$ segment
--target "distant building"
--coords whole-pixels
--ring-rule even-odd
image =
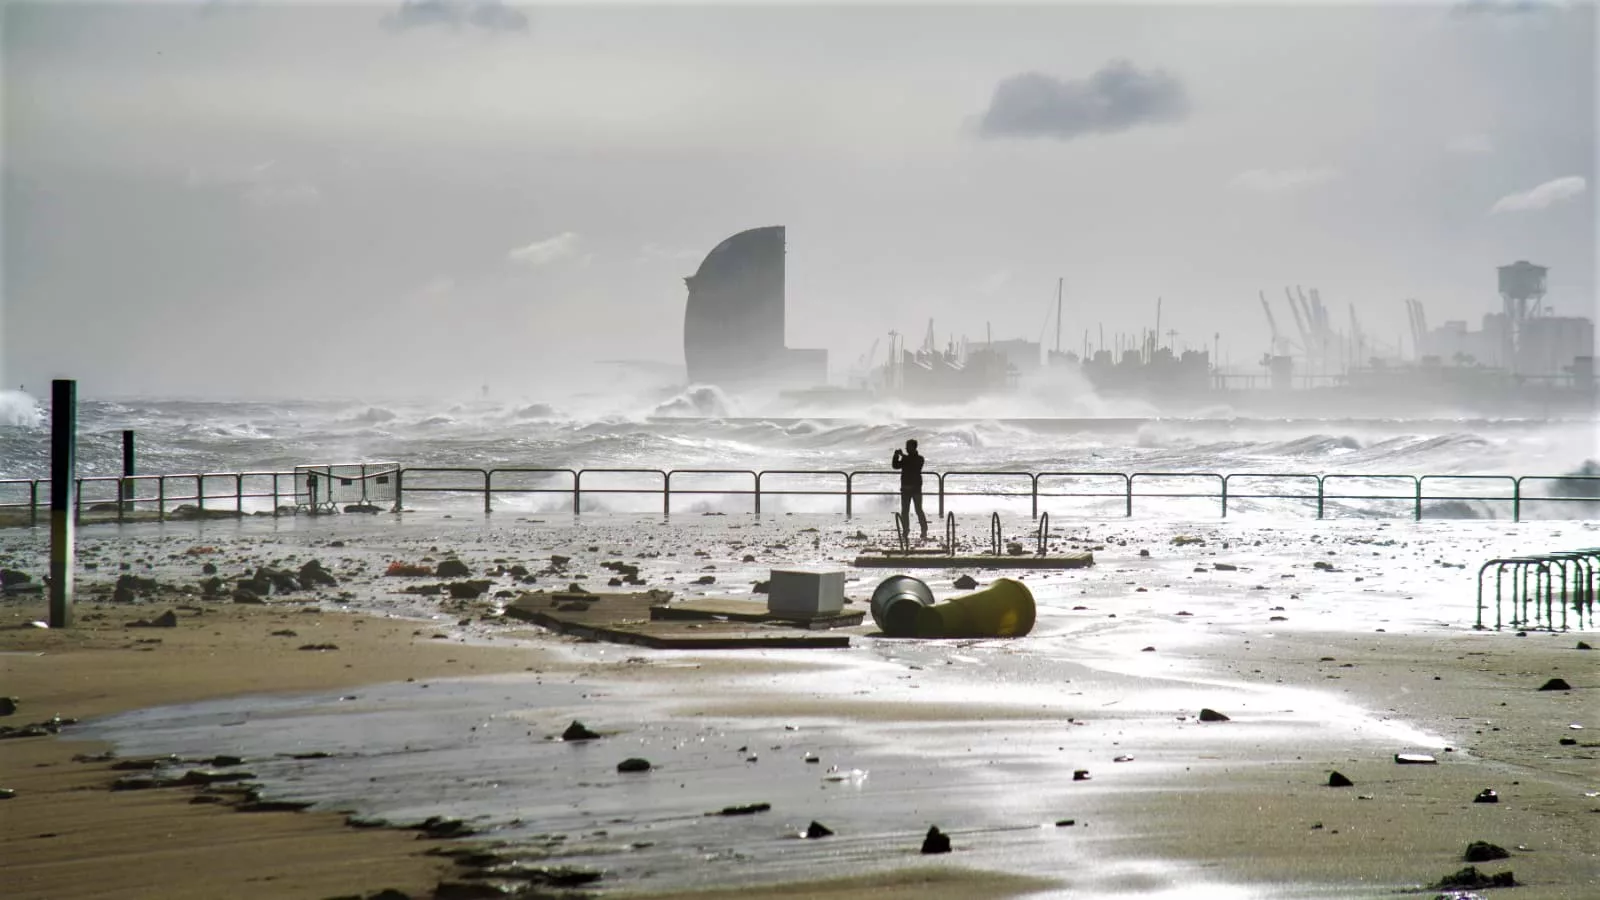
[[[785,283],[785,227],[773,226],[746,230],[724,240],[707,255],[695,274],[684,279],[689,291],[685,312],[684,342],[687,373],[690,381],[730,388],[761,386],[816,386],[827,382],[827,351],[794,349],[785,347],[786,310]]]

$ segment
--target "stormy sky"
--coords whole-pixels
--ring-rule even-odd
[[[1268,339],[1256,292],[1265,288],[1284,324],[1283,285],[1317,287],[1341,326],[1353,303],[1365,329],[1387,344],[1403,340],[1405,297],[1421,298],[1433,323],[1497,309],[1493,267],[1522,258],[1551,267],[1549,303],[1565,314],[1595,315],[1595,7],[1578,3],[1050,5],[524,4],[486,0],[412,0],[338,5],[217,0],[208,3],[4,4],[3,304],[0,310],[0,383],[40,393],[49,377],[73,376],[88,395],[399,396],[495,388],[522,397],[586,376],[593,359],[653,360],[682,366],[683,279],[722,237],[753,226],[788,225],[789,346],[828,348],[841,375],[891,328],[919,340],[931,317],[938,333],[1053,340],[1056,277],[1066,278],[1065,346],[1154,325],[1156,297],[1178,346],[1219,346],[1236,369],[1255,371]]]

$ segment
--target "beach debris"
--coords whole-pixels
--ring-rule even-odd
[[[1570,684],[1560,677],[1548,679],[1542,686],[1537,689],[1540,691],[1564,691],[1571,690]]]
[[[1513,887],[1517,885],[1510,870],[1490,875],[1479,872],[1475,866],[1468,866],[1452,874],[1444,877],[1432,887],[1439,889],[1482,888]]]
[[[1398,753],[1394,755],[1394,760],[1396,764],[1427,765],[1436,764],[1437,760],[1433,756],[1424,754],[1404,753]]]
[[[1336,770],[1331,772],[1328,779],[1327,786],[1332,787],[1351,787],[1354,783],[1346,776]]]
[[[1466,848],[1463,859],[1468,862],[1483,862],[1509,858],[1511,854],[1502,847],[1483,841],[1473,841]]]
[[[463,578],[470,577],[471,571],[467,565],[459,559],[453,557],[442,560],[438,563],[433,574],[440,578]]]
[[[158,589],[158,584],[155,579],[129,574],[124,574],[118,578],[115,584],[112,597],[113,602],[125,603],[134,602],[141,595],[153,593]]]
[[[1141,652],[1155,652],[1156,648],[1153,646],[1147,646],[1143,648],[1142,647]]]
[[[1576,645],[1575,649],[1580,650],[1591,650],[1593,649],[1591,645],[1584,641],[1578,641]]]
[[[1151,555],[1148,549],[1141,549],[1139,552],[1139,556],[1143,558],[1147,558]]]
[[[451,582],[445,586],[452,599],[475,599],[488,591],[491,584],[488,580],[468,580],[467,581]]]
[[[1117,763],[1134,761],[1134,757],[1130,755],[1119,755],[1113,758],[1113,762],[1117,762]]]
[[[281,629],[270,632],[270,636],[293,637],[297,637],[298,633],[291,629]]]
[[[771,810],[771,804],[764,802],[753,803],[753,804],[729,806],[725,807],[718,811],[705,814],[709,816],[736,816],[751,815]]]
[[[13,799],[16,795],[16,790],[9,788],[0,788],[0,800],[4,800]]]
[[[1230,721],[1230,717],[1215,710],[1210,708],[1202,708],[1199,713],[1199,720],[1203,722],[1225,722]]]
[[[208,562],[203,565],[201,570],[203,575],[213,576],[218,573],[218,568],[214,563]]]
[[[652,767],[651,763],[644,758],[628,758],[618,763],[616,768],[619,773],[630,773],[650,771]]]
[[[299,646],[297,649],[304,651],[330,651],[339,649],[338,645],[331,643],[312,643]]]
[[[1075,825],[1076,823],[1075,819],[1069,819],[1062,819],[1055,822],[1055,827],[1070,827]]]
[[[161,627],[165,628],[176,627],[178,621],[175,611],[170,610],[152,620],[141,619],[126,623],[124,627]]]
[[[834,831],[814,820],[811,821],[803,835],[804,839],[817,839],[834,835]]]
[[[1086,769],[1079,769],[1073,771],[1073,781],[1085,781],[1090,780],[1090,772]]]
[[[299,584],[303,589],[311,590],[321,586],[331,587],[339,585],[338,580],[324,568],[321,562],[316,559],[311,559],[300,567],[298,575]]]
[[[1578,742],[1575,738],[1567,737],[1563,737],[1558,740],[1558,745],[1565,746],[1575,746]]]
[[[1212,564],[1215,571],[1238,571],[1238,565],[1227,563],[1219,563],[1221,562]]]
[[[214,767],[223,768],[241,765],[244,763],[244,758],[234,755],[228,755],[227,754],[214,756],[208,763]]]
[[[843,782],[847,781],[858,784],[866,779],[868,774],[866,770],[859,769],[841,770],[836,766],[831,766],[828,772],[821,778],[825,782]]]
[[[696,579],[694,583],[700,585],[709,585],[715,583],[715,577],[711,575],[703,575]]]
[[[19,698],[0,696],[0,717],[13,715],[16,711],[20,702]]]
[[[1317,570],[1326,571],[1335,571],[1334,567],[1331,563],[1324,560],[1318,560],[1313,562],[1313,568]]]
[[[436,839],[448,839],[469,836],[475,834],[476,830],[464,822],[458,819],[439,816],[431,816],[412,828],[423,833],[420,837]]]
[[[587,728],[579,720],[573,720],[562,734],[562,741],[584,741],[598,739],[601,735]]]
[[[1476,803],[1498,803],[1499,798],[1497,792],[1492,789],[1484,789],[1475,796],[1473,802]]]
[[[1194,544],[1204,544],[1204,539],[1196,536],[1180,534],[1173,537],[1171,543],[1176,546],[1184,546]]]
[[[390,563],[385,572],[385,576],[406,577],[428,577],[434,574],[433,567],[421,564],[412,564],[395,561]]]
[[[924,854],[939,854],[952,852],[950,838],[935,825],[930,827],[923,841],[920,852]]]
[[[977,588],[979,583],[970,575],[963,574],[953,582],[953,587],[960,590],[971,590]]]
[[[247,587],[241,586],[236,588],[232,597],[234,603],[239,604],[263,604],[265,601],[254,591]]]

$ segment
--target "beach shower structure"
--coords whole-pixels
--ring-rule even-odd
[[[786,230],[782,225],[745,230],[722,241],[705,257],[696,273],[684,279],[688,289],[684,326],[684,350],[688,378],[692,383],[711,384],[726,388],[769,387],[813,387],[827,382],[827,351],[818,349],[789,349],[785,344],[786,316],[785,270]]]

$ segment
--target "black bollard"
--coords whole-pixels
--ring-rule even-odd
[[[68,628],[72,623],[76,481],[75,474],[76,380],[59,379],[52,382],[52,416],[51,435],[52,457],[51,516],[51,543],[49,601],[50,628]]]
[[[129,479],[136,474],[135,467],[135,432],[131,430],[122,430],[122,471],[123,479],[119,487],[119,497],[123,509],[131,509],[134,496],[133,484]]]

